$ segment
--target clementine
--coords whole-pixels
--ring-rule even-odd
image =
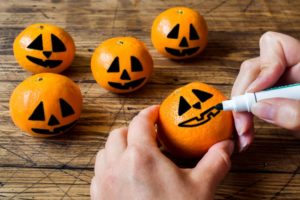
[[[135,38],[131,37],[115,37],[117,38],[112,38],[105,41],[97,48],[93,54],[91,62],[91,69],[94,77],[98,84],[104,88],[110,91],[117,93],[126,93],[134,91],[142,87],[149,79],[153,69],[153,61],[151,56],[143,43]]]
[[[53,25],[47,24],[34,24],[29,26],[20,33],[16,38],[13,45],[13,49],[15,57],[20,66],[29,71],[33,73],[40,73],[45,72],[60,73],[71,65],[75,54],[75,45],[73,40],[71,36],[65,31],[63,29]]]
[[[204,154],[213,144],[231,137],[233,129],[233,124],[232,113],[229,111],[220,111],[214,106],[226,99],[222,93],[216,89],[206,84],[198,82],[193,82],[175,90],[161,104],[159,112],[158,131],[158,136],[161,142],[168,151],[178,157],[198,157]]]
[[[203,17],[196,11],[186,7],[175,7],[168,9],[157,16],[153,23],[151,31],[151,36],[152,42],[154,46],[160,53],[169,58],[176,59],[184,59],[196,56],[198,54],[204,49],[207,43],[207,36],[208,32],[206,23]]]
[[[65,132],[72,128],[80,117],[82,106],[82,98],[80,88],[73,81],[66,77],[58,74],[48,73],[40,73],[32,76],[26,79],[16,87],[11,96],[9,105],[11,117],[15,125],[32,136],[39,137],[46,137],[55,136]]]

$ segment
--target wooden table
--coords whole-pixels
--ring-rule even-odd
[[[105,1],[87,0],[78,1],[74,0],[64,1],[60,0],[38,1],[34,0],[12,1],[1,0],[0,13],[0,171],[0,199],[89,199],[89,186],[93,171],[95,155],[103,146],[110,131],[114,128],[128,124],[131,119],[139,110],[153,104],[159,104],[163,98],[176,88],[193,81],[201,81],[213,85],[229,96],[231,88],[243,60],[257,56],[259,52],[258,41],[262,33],[271,30],[287,33],[300,39],[300,1],[249,0],[245,1],[231,0],[217,0],[203,1],[199,0],[171,1],[109,0]],[[74,38],[77,48],[76,57],[71,67],[63,74],[71,78],[80,85],[84,99],[83,113],[76,127],[68,134],[53,139],[39,139],[26,136],[11,122],[8,104],[10,95],[14,88],[30,74],[19,67],[13,55],[12,48],[13,41],[17,34],[28,25],[38,22],[52,23],[65,28]],[[216,199],[300,199],[300,141],[294,138],[286,131],[256,120],[256,140],[246,153],[234,155],[232,170],[217,191]],[[93,79],[89,65],[92,53],[99,43],[113,36],[134,36],[144,41],[153,57],[155,65],[155,71],[150,81],[143,89],[128,95],[117,95],[106,91],[98,86]],[[209,27],[209,45],[203,54],[196,59],[177,62],[165,58],[156,52],[151,43],[150,30],[153,19],[163,10],[178,5],[185,5],[200,11],[206,19]]]

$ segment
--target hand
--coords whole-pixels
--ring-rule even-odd
[[[296,83],[300,81],[300,42],[294,38],[280,33],[270,32],[266,32],[260,39],[260,56],[246,61],[242,63],[241,68],[233,87],[232,92],[232,96],[242,95],[246,92],[255,92],[280,84],[286,85],[287,84]],[[293,131],[299,131],[300,129],[300,102],[295,100],[283,99],[272,99],[259,102],[251,108],[252,113],[259,118],[268,122]],[[236,129],[239,137],[238,138],[239,150],[242,151],[246,149],[251,144],[254,135],[253,120],[253,115],[245,112],[233,113]],[[300,136],[299,132],[295,136]]]
[[[96,158],[95,171],[95,175],[92,180],[91,189],[91,196],[93,200],[104,199],[169,199],[213,199],[215,190],[217,185],[224,177],[230,169],[230,156],[233,150],[233,145],[232,141],[224,141],[214,145],[209,150],[199,162],[195,168],[191,169],[185,169],[179,168],[165,156],[161,152],[156,143],[156,134],[155,123],[157,122],[159,106],[151,106],[141,112],[133,119],[128,128],[120,128],[111,132],[108,138],[104,149],[100,150]]]

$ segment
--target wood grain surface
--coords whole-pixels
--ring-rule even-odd
[[[174,89],[192,81],[201,81],[212,85],[221,90],[228,96],[242,61],[259,55],[258,41],[261,35],[270,30],[281,32],[300,38],[300,1],[284,0],[280,1],[270,0],[174,0],[170,1],[112,0],[101,1],[97,0],[47,0],[43,1],[31,0],[14,0],[8,1],[0,0],[0,195],[0,199],[89,199],[89,186],[93,171],[95,155],[104,145],[109,132],[114,128],[126,125],[139,110],[153,104],[158,104]],[[82,115],[76,127],[67,134],[52,139],[38,139],[27,136],[14,126],[10,118],[8,105],[10,96],[14,88],[23,80],[31,75],[19,66],[14,58],[12,50],[13,40],[22,29],[31,24],[39,22],[55,24],[62,27],[73,36],[77,48],[76,57],[71,67],[63,73],[80,85],[84,98],[84,106]],[[254,143],[246,153],[233,155],[232,170],[217,190],[216,199],[300,199],[300,141],[295,139],[286,131],[260,121],[256,120],[256,137]],[[155,70],[149,83],[139,91],[128,95],[117,95],[106,91],[98,86],[92,76],[89,63],[93,50],[104,40],[115,36],[134,36],[145,43],[153,57],[155,65]],[[179,5],[184,5],[200,11],[206,19],[209,27],[209,43],[205,51],[198,58],[178,62],[167,59],[156,52],[151,43],[150,36],[151,25],[156,15],[168,8]]]

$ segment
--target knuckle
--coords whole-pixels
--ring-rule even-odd
[[[144,121],[144,115],[140,113],[134,117],[132,121],[133,122],[137,124],[143,121]]]
[[[146,118],[142,115],[138,114],[140,115],[137,115],[134,117],[129,125],[129,129],[133,127],[139,127],[140,125],[147,124],[148,122]]]
[[[143,116],[147,114],[147,110],[145,109],[144,109],[140,111],[137,116],[140,116],[138,115]]]
[[[140,119],[139,115],[137,115],[133,117],[129,125],[129,130],[130,128],[131,127],[135,124],[138,124]]]
[[[246,60],[242,62],[240,69],[240,71],[243,71],[241,72],[248,70],[250,67],[250,61],[248,60]]]
[[[127,132],[127,127],[122,127],[120,128],[114,129],[114,130],[110,132],[107,140],[113,140],[113,141],[118,138],[120,137]]]
[[[259,44],[261,45],[266,42],[269,42],[270,40],[274,40],[276,33],[272,31],[268,31],[266,32],[260,37]]]
[[[254,70],[255,63],[254,62],[252,59],[247,59],[249,60],[245,60],[241,65],[240,72],[243,72],[250,71]]]
[[[120,136],[121,133],[127,130],[127,128],[125,127],[119,127],[121,128],[114,129],[114,130],[110,132],[109,136],[112,137],[116,137]]]

